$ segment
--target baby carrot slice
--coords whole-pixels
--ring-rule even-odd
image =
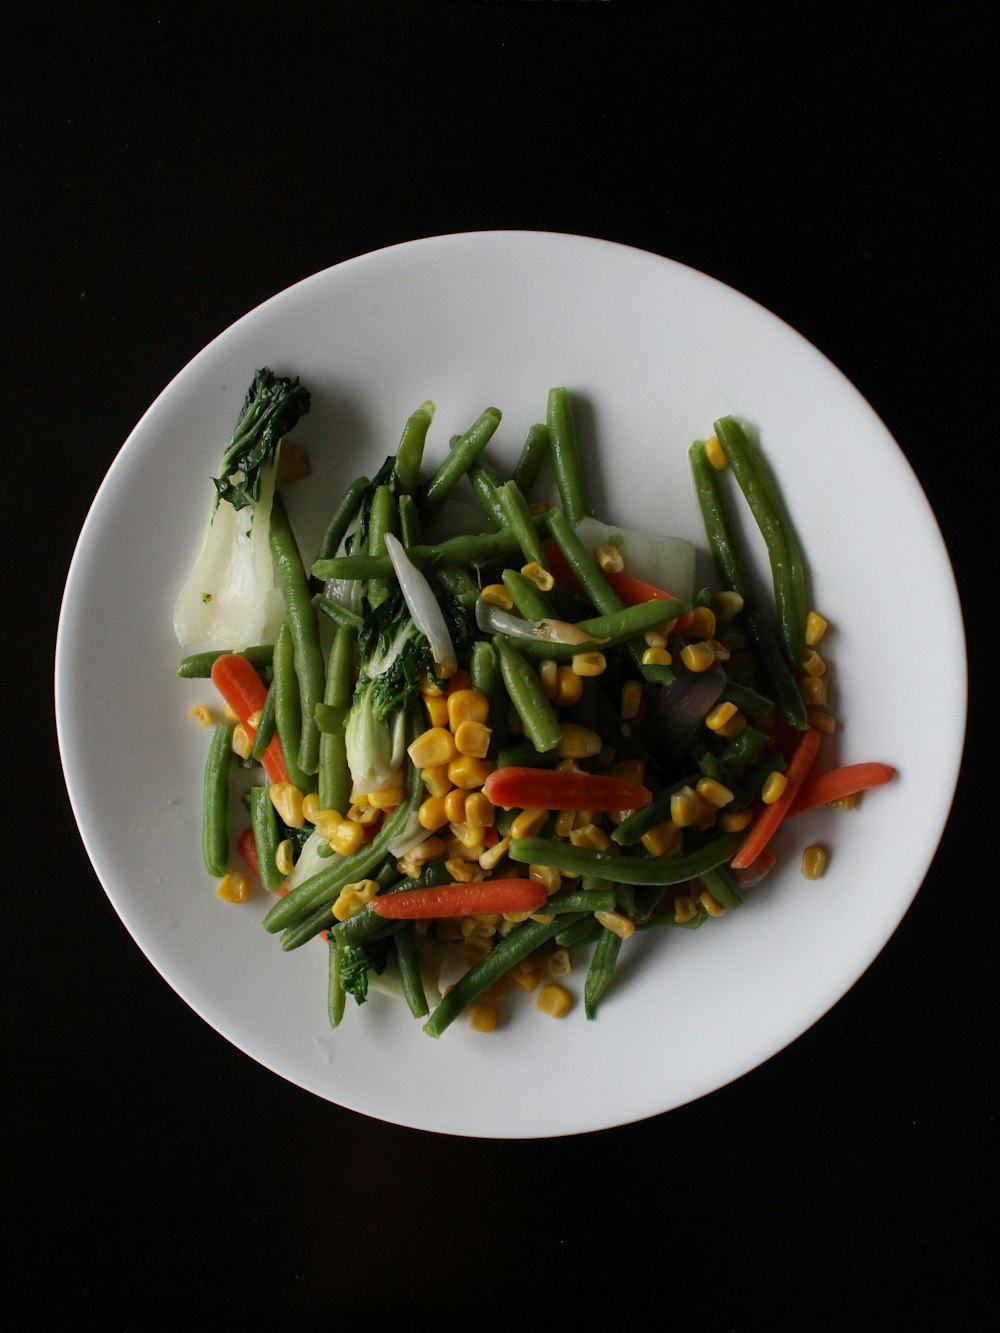
[[[238,654],[224,654],[216,659],[211,668],[211,678],[225,701],[252,735],[254,728],[248,721],[249,717],[263,708],[267,695],[266,689],[255,668],[246,658]],[[262,763],[269,780],[273,783],[289,780],[279,737],[276,732],[264,753]]]
[[[868,789],[887,783],[896,776],[896,768],[877,762],[863,762],[809,775],[803,782],[789,810],[789,815],[795,815],[819,805],[842,799]]]
[[[368,905],[376,914],[387,919],[414,919],[448,917],[506,912],[531,912],[542,906],[547,900],[545,887],[529,879],[499,879],[491,881],[464,883],[451,883],[419,889],[406,890],[373,898]]]
[[[648,805],[652,799],[651,791],[641,784],[627,779],[612,776],[525,767],[507,766],[493,771],[486,779],[483,790],[492,803],[506,809],[517,808],[533,808],[551,810],[630,810]]]
[[[822,735],[818,729],[811,727],[801,733],[789,760],[785,775],[787,780],[786,786],[780,798],[774,804],[763,806],[751,827],[746,838],[730,862],[732,870],[743,869],[751,865],[767,845],[789,811],[817,756]]]

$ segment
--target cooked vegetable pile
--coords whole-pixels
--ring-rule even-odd
[[[574,1003],[568,974],[583,966],[583,1010],[593,1019],[627,942],[642,931],[699,926],[734,909],[777,860],[771,841],[788,818],[817,804],[845,804],[895,776],[883,763],[822,768],[823,739],[836,729],[821,645],[827,622],[809,607],[806,570],[791,523],[750,428],[727,416],[690,449],[691,472],[718,578],[716,588],[694,590],[694,549],[684,541],[614,527],[592,516],[567,390],[550,390],[545,423],[532,424],[511,476],[500,475],[486,452],[502,421],[492,406],[458,436],[433,471],[423,461],[435,405],[426,401],[407,420],[398,447],[373,478],[358,478],[345,492],[307,569],[280,494],[282,442],[310,403],[304,388],[265,369],[257,372],[220,467],[205,542],[178,602],[175,624],[180,642],[222,644],[182,660],[181,676],[211,677],[227,707],[210,740],[204,779],[203,856],[223,900],[246,901],[254,877],[277,897],[262,921],[288,951],[321,936],[329,952],[328,1013],[336,1028],[349,995],[362,1004],[372,981],[397,988],[428,1034],[438,1036],[463,1012],[478,1030],[492,1030],[503,991],[537,992],[536,1007],[560,1018]],[[773,587],[760,591],[736,534],[732,506],[746,502],[767,544]],[[230,788],[240,767],[249,774],[246,827],[236,845],[248,870],[236,869],[230,850]],[[817,844],[800,851],[803,875],[822,875],[827,851]]]

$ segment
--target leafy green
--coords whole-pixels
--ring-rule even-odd
[[[386,968],[392,938],[388,936],[382,939],[369,941],[364,944],[349,944],[341,947],[340,970],[340,979],[344,991],[352,996],[359,1005],[367,999],[369,970],[380,975]]]
[[[273,466],[276,450],[281,438],[291,430],[310,406],[310,395],[298,380],[276,376],[265,366],[257,371],[244,399],[238,424],[225,451],[220,467],[220,476],[212,479],[220,500],[227,500],[236,511],[254,504],[260,499],[261,476],[264,470]],[[235,481],[234,474],[241,474]]]

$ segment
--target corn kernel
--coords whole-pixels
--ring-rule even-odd
[[[557,669],[556,688],[553,700],[557,707],[569,707],[579,701],[583,692],[583,681],[575,666],[578,657],[574,656],[571,664],[560,664]]]
[[[408,858],[416,867],[421,867],[428,861],[440,856],[445,851],[445,845],[442,838],[434,836],[429,836],[409,850]]]
[[[487,871],[492,871],[503,859],[509,850],[511,841],[509,835],[497,841],[492,848],[488,848],[479,856],[478,861],[481,868]]]
[[[223,713],[226,720],[233,722],[239,721],[238,715],[229,703],[224,703]]]
[[[775,772],[768,775],[761,790],[761,799],[764,804],[775,804],[782,796],[787,786],[787,776],[783,773]]]
[[[462,937],[467,940],[473,938],[491,938],[495,933],[495,924],[486,922],[474,916],[465,916],[460,921]]]
[[[559,870],[555,867],[530,864],[528,870],[528,877],[531,881],[541,884],[545,889],[549,897],[560,888],[562,876]]]
[[[641,843],[651,855],[657,857],[661,856],[672,855],[679,850],[682,839],[681,829],[670,820],[666,820],[654,826],[641,836]]]
[[[718,471],[724,470],[728,465],[727,456],[717,436],[713,434],[704,442],[705,455],[712,468]]]
[[[749,808],[740,811],[724,812],[719,818],[719,826],[723,832],[738,832],[747,828],[752,821],[753,813]]]
[[[680,653],[681,660],[689,670],[697,673],[707,671],[715,662],[715,655],[710,645],[703,641],[687,643]]]
[[[482,842],[482,829],[473,826],[464,822],[454,822],[449,825],[451,835],[465,852],[474,850],[475,854],[471,859],[478,859],[484,849]]]
[[[581,809],[574,811],[573,829],[576,830],[588,825],[598,823],[601,817],[601,812]]]
[[[310,823],[315,824],[317,814],[321,808],[318,794],[314,792],[308,792],[303,799],[303,815],[305,820]]]
[[[495,822],[495,807],[483,790],[477,790],[466,794],[463,817],[467,823],[480,828],[492,827]]]
[[[820,677],[807,675],[799,683],[800,692],[806,705],[823,708],[829,703],[829,693],[827,679]]]
[[[729,622],[744,609],[744,600],[741,594],[733,590],[724,590],[711,594],[711,605],[715,615],[717,625]]]
[[[557,948],[549,957],[547,961],[547,970],[551,976],[565,976],[571,971],[571,963],[568,951],[564,948]]]
[[[827,854],[824,848],[818,845],[811,845],[803,850],[801,872],[805,878],[813,880],[820,878],[825,872],[827,861]]]
[[[383,788],[368,794],[369,806],[375,810],[384,811],[392,810],[401,803],[404,797],[404,790],[402,786],[392,786]]]
[[[810,677],[819,677],[824,675],[826,671],[826,664],[823,658],[815,649],[807,648],[803,653],[800,660],[802,667]]]
[[[552,659],[544,659],[537,665],[537,672],[542,690],[546,698],[552,700],[555,696],[558,684],[558,663]]]
[[[244,760],[250,757],[253,743],[253,739],[247,727],[239,722],[233,729],[230,742],[232,751],[235,755]]]
[[[536,836],[548,820],[549,812],[541,808],[526,808],[519,813],[511,823],[510,832],[512,839],[528,838]]]
[[[481,759],[485,758],[488,752],[492,733],[490,728],[486,726],[481,722],[468,719],[459,723],[454,732],[456,746],[460,755],[470,756]]]
[[[555,580],[552,574],[537,562],[532,561],[521,567],[521,574],[530,581],[539,589],[544,592],[548,592],[553,588]]]
[[[365,840],[365,830],[361,824],[345,819],[337,827],[329,837],[329,842],[334,851],[343,856],[350,855],[359,850]]]
[[[290,875],[294,867],[294,848],[292,840],[286,838],[277,844],[275,851],[275,867],[282,878]]]
[[[824,636],[828,628],[828,622],[821,614],[811,610],[806,617],[805,636],[805,642],[807,646],[814,647],[818,645]]]
[[[555,812],[554,823],[554,831],[556,836],[567,838],[574,827],[576,811],[570,810]]]
[[[449,823],[465,823],[465,810],[467,798],[467,792],[459,788],[452,788],[444,799],[444,808]]]
[[[269,789],[269,795],[273,806],[288,828],[299,828],[305,823],[302,809],[303,801],[303,796],[300,790],[290,782],[285,781],[272,784]]]
[[[228,871],[221,880],[216,891],[218,896],[226,902],[235,903],[241,903],[246,901],[249,895],[250,884],[249,877],[242,871]]]
[[[421,804],[418,810],[418,821],[422,828],[435,832],[450,822],[446,810],[446,799],[442,797],[428,797]]]
[[[806,712],[809,725],[827,734],[833,734],[837,728],[837,723],[835,717],[823,708],[807,706]]]
[[[572,670],[577,676],[588,677],[598,676],[606,670],[606,659],[603,653],[596,651],[573,654],[571,661]]]
[[[448,707],[447,696],[443,695],[422,695],[428,721],[431,727],[446,727],[448,723]]]
[[[611,852],[617,850],[617,846],[604,831],[594,823],[588,823],[576,828],[569,835],[570,843],[574,846],[604,852]]]
[[[407,751],[409,758],[415,767],[422,770],[427,768],[445,765],[455,758],[457,751],[454,739],[450,731],[441,726],[433,726],[425,731],[412,742]]]
[[[841,798],[825,803],[830,808],[835,808],[847,810],[853,810],[857,805],[859,793],[850,793]]]
[[[528,914],[528,919],[543,924],[551,924],[556,918],[554,913],[535,912]]]
[[[599,753],[602,746],[601,738],[597,733],[573,723],[560,723],[560,739],[555,750],[559,758],[568,758],[577,759],[591,757]]]
[[[447,774],[447,765],[443,764],[424,768],[421,775],[425,789],[431,797],[444,797],[451,789],[452,785]]]
[[[699,895],[699,901],[706,912],[709,916],[718,917],[725,915],[725,909],[714,897],[709,890],[705,889]]]
[[[518,989],[525,993],[530,993],[538,986],[540,978],[537,971],[519,972],[514,969],[509,975],[511,983]]]
[[[642,654],[641,661],[644,666],[656,666],[660,665],[667,666],[671,665],[672,661],[672,654],[664,647],[647,647]]]
[[[697,794],[717,808],[721,808],[730,803],[734,798],[734,793],[723,784],[714,779],[706,777],[699,780],[696,785]]]
[[[460,857],[451,857],[445,861],[445,868],[452,881],[464,883],[482,881],[485,877],[485,873],[475,861],[469,861]]]
[[[624,570],[624,560],[620,549],[609,543],[597,545],[593,551],[593,556],[600,569],[604,572],[618,573]]]
[[[716,730],[716,734],[724,739],[731,740],[740,734],[747,727],[747,719],[741,711],[737,710],[731,717]]]
[[[661,629],[655,629],[647,630],[643,636],[646,645],[651,648],[656,648],[665,649],[667,645],[668,635]]]
[[[684,924],[693,919],[697,914],[697,908],[692,897],[685,895],[679,895],[674,901],[674,921],[679,924]]]
[[[199,722],[202,727],[207,727],[211,725],[212,721],[212,714],[208,707],[200,703],[188,710],[188,716],[193,718]]]
[[[686,633],[693,639],[710,639],[714,637],[716,632],[716,617],[710,606],[698,606],[693,609]]]
[[[489,716],[489,699],[481,691],[470,688],[456,690],[447,697],[448,723],[453,732],[457,731],[461,723],[469,721],[486,724]]]
[[[631,919],[618,912],[601,910],[594,913],[595,919],[605,928],[622,939],[628,939],[635,932],[635,924]]]
[[[634,758],[617,762],[612,766],[612,775],[642,785],[645,780],[645,761],[640,758]]]
[[[565,988],[554,983],[549,983],[542,987],[536,1000],[536,1008],[554,1018],[563,1018],[569,1011],[572,1004],[572,998],[570,994]]]
[[[720,663],[724,663],[730,660],[731,656],[731,650],[727,645],[718,639],[713,637],[706,640],[713,652],[716,662]]]
[[[513,598],[508,588],[502,582],[486,585],[479,593],[480,598],[488,604],[497,606],[504,610],[511,611],[514,605]]]
[[[631,679],[624,682],[621,694],[621,712],[623,719],[630,720],[638,716],[642,699],[642,683],[638,680]]]
[[[453,785],[468,791],[482,786],[493,769],[493,764],[484,758],[470,755],[459,755],[448,764],[448,776]]]
[[[704,804],[694,789],[689,786],[684,786],[672,795],[670,801],[670,816],[673,823],[679,828],[683,828],[695,823],[704,814]]]
[[[428,696],[445,695],[447,686],[440,683],[430,672],[426,672],[420,684],[419,689],[422,696]]]
[[[714,732],[720,732],[725,725],[734,717],[738,710],[736,705],[730,701],[723,701],[711,710],[705,719],[705,725]]]
[[[353,822],[358,823],[366,828],[371,827],[381,822],[382,812],[369,805],[361,806],[353,805],[349,808],[347,817]],[[329,812],[335,815],[337,812]]]

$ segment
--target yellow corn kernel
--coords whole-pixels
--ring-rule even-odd
[[[456,757],[457,751],[453,735],[444,726],[432,726],[415,739],[408,748],[407,753],[415,767],[422,770],[447,764]]]
[[[377,895],[379,886],[375,879],[366,879],[346,886],[345,890],[350,889],[357,901],[361,904],[366,904]]]
[[[709,916],[718,917],[725,915],[725,909],[714,897],[709,890],[705,889],[699,895],[699,901],[706,912]]]
[[[521,567],[521,574],[542,591],[546,592],[551,590],[554,585],[554,577],[550,572],[537,562],[532,561]]]
[[[806,617],[805,636],[805,642],[807,646],[814,647],[818,645],[824,636],[828,628],[828,621],[821,615],[815,611],[810,611]]]
[[[702,640],[689,643],[681,650],[680,656],[683,663],[691,672],[703,672],[709,669],[715,662],[715,655],[710,645]]]
[[[780,772],[775,772],[768,775],[761,790],[761,799],[764,804],[774,804],[781,798],[787,786],[787,778],[785,774]]]
[[[484,758],[471,755],[459,755],[448,764],[448,776],[454,786],[467,790],[473,790],[482,786],[493,769],[493,764]]]
[[[439,694],[435,695],[429,695],[422,696],[428,721],[431,727],[448,727],[448,705],[447,696]]]
[[[503,920],[506,925],[510,926],[522,923],[529,918],[530,913],[526,911],[514,912],[509,912],[503,913]],[[514,965],[514,970],[524,970],[524,963],[519,963]],[[536,965],[533,962],[532,967]]]
[[[581,759],[598,755],[602,747],[601,737],[595,732],[573,723],[560,723],[560,739],[556,747],[556,753],[559,758]]]
[[[471,792],[466,795],[464,807],[464,820],[474,826],[481,828],[493,827],[495,820],[495,807],[485,792],[480,790]]]
[[[822,677],[826,671],[826,664],[823,658],[815,649],[807,648],[803,653],[800,660],[801,666],[810,677]]]
[[[806,712],[809,725],[827,734],[833,734],[837,728],[837,723],[835,717],[822,707],[807,706]]]
[[[317,813],[321,810],[318,793],[310,792],[305,795],[303,799],[303,815],[305,820],[310,823],[315,824]]]
[[[724,739],[731,740],[740,734],[747,726],[747,719],[741,711],[737,710],[722,726],[718,728],[716,734]]]
[[[565,758],[559,760],[555,766],[556,770],[562,772],[566,772],[581,773],[586,771],[575,759],[569,758]]]
[[[723,784],[712,778],[704,777],[696,783],[696,793],[719,810],[734,799],[734,793]]]
[[[689,786],[684,786],[671,796],[670,805],[670,818],[679,829],[696,823],[703,818],[706,812],[706,804],[694,789]]]
[[[635,931],[635,924],[631,919],[615,911],[596,911],[594,915],[595,919],[604,927],[622,939],[628,939]]]
[[[825,803],[830,808],[835,808],[847,810],[852,810],[856,807],[859,797],[859,793],[850,793],[841,798]]]
[[[251,712],[246,719],[246,723],[255,731],[259,728],[262,715],[262,709],[258,709]]]
[[[346,856],[358,851],[365,841],[365,831],[363,826],[356,822],[344,819],[329,836],[330,845],[336,853]]]
[[[423,697],[429,696],[444,695],[447,689],[446,685],[440,684],[438,680],[430,672],[426,672],[420,684],[419,688],[420,692]]]
[[[444,799],[444,809],[449,823],[463,823],[466,819],[465,811],[467,798],[467,792],[459,788],[451,788]]]
[[[596,812],[592,810],[581,810],[574,811],[573,829],[579,829],[587,825],[599,823],[601,816],[601,812]]]
[[[422,828],[435,832],[450,822],[446,810],[446,797],[429,797],[423,801],[418,809],[418,821]]]
[[[199,722],[202,727],[207,727],[211,725],[213,719],[212,714],[208,707],[202,704],[198,704],[188,710],[188,716],[193,718]]]
[[[710,638],[707,641],[714,654],[716,662],[724,663],[730,660],[731,654],[730,648],[717,638]]]
[[[623,719],[630,720],[638,716],[642,699],[642,684],[639,680],[629,679],[623,684],[621,694],[621,714]]]
[[[567,838],[574,827],[576,811],[570,810],[556,812],[554,819],[554,831],[557,836]]]
[[[426,790],[431,797],[444,797],[451,789],[452,785],[447,774],[447,764],[428,767],[423,769],[421,775]]]
[[[668,635],[662,628],[657,629],[653,629],[645,631],[643,637],[647,647],[652,648],[665,649],[667,645]]]
[[[367,804],[365,806],[353,805],[349,808],[347,818],[367,828],[378,824],[382,818],[382,812]],[[336,811],[331,813],[336,815]]]
[[[617,761],[612,768],[612,775],[642,785],[645,780],[645,761],[639,758]]]
[[[491,938],[495,933],[495,922],[486,921],[476,916],[467,916],[460,919],[462,937],[467,940],[471,938]]]
[[[711,594],[711,605],[715,615],[717,625],[729,622],[744,609],[744,599],[739,593],[733,590],[724,590]],[[739,645],[727,644],[728,647],[743,646],[742,641]],[[742,640],[743,636],[737,636]]]
[[[571,970],[571,963],[568,951],[564,948],[557,948],[547,959],[547,970],[551,976],[566,976]]]
[[[679,895],[674,901],[674,920],[679,924],[684,924],[694,918],[697,914],[697,908],[693,899],[686,895]]]
[[[622,572],[624,568],[624,560],[620,549],[609,543],[595,546],[593,556],[600,569],[605,573],[610,572],[615,573]]]
[[[515,817],[511,824],[510,832],[512,839],[528,838],[536,836],[547,821],[549,813],[546,809],[538,808],[526,808]]]
[[[681,829],[670,820],[666,820],[654,826],[641,836],[641,843],[651,855],[656,857],[672,855],[679,850],[682,839]]]
[[[589,677],[598,676],[606,670],[606,659],[603,653],[596,651],[591,651],[574,654],[571,660],[572,671],[578,676]]]
[[[827,679],[820,677],[807,675],[799,683],[799,688],[803,699],[807,706],[824,707],[829,703],[829,693]]]
[[[594,823],[590,822],[579,827],[575,827],[569,836],[569,841],[573,846],[605,852],[617,851],[617,846],[605,832]]]
[[[475,861],[469,861],[463,858],[455,856],[445,860],[445,868],[451,880],[464,883],[482,881],[485,877],[485,873]]]
[[[540,979],[538,971],[533,971],[521,972],[514,969],[509,975],[510,981],[516,988],[525,993],[529,993],[537,987]]]
[[[536,999],[536,1008],[554,1018],[562,1018],[568,1013],[572,1005],[572,998],[570,994],[565,988],[554,983],[548,983],[541,988]]]
[[[404,790],[402,786],[392,786],[383,788],[368,794],[368,799],[370,807],[376,810],[385,811],[393,809],[400,804],[404,797]]]
[[[508,588],[502,583],[495,583],[486,586],[479,593],[480,598],[488,604],[497,606],[504,610],[511,611],[514,605],[513,598]]]
[[[752,821],[753,813],[749,808],[740,811],[726,812],[720,815],[718,823],[723,832],[737,832],[746,829]]]
[[[528,914],[528,919],[535,921],[541,924],[551,924],[556,918],[554,913],[534,912]]]
[[[558,683],[558,663],[552,659],[544,659],[538,663],[537,672],[542,689],[547,699],[554,699]]]
[[[233,729],[230,744],[233,753],[243,760],[250,757],[253,743],[253,739],[247,727],[239,722]]]
[[[234,722],[239,721],[238,715],[228,702],[225,702],[223,710],[224,716],[226,720]]]
[[[486,758],[492,733],[490,728],[478,721],[468,719],[459,723],[454,730],[455,743],[460,755],[470,756],[481,759]]]
[[[304,824],[302,792],[290,782],[286,781],[272,784],[269,789],[269,795],[273,806],[288,828],[299,828]]]
[[[579,700],[583,692],[583,682],[580,674],[576,672],[575,665],[561,664],[557,667],[556,688],[553,700],[557,707],[570,707]],[[574,664],[577,660],[575,656],[572,660]]]
[[[282,877],[287,877],[292,871],[294,867],[294,849],[292,840],[285,839],[277,844],[275,851],[275,868]]]
[[[647,647],[643,652],[641,660],[642,664],[646,666],[651,666],[662,665],[667,666],[672,664],[672,654],[664,647]]]
[[[476,1001],[469,1005],[468,1009],[469,1019],[469,1026],[475,1031],[487,1033],[494,1031],[496,1024],[496,1011],[493,1005],[482,1001]]]
[[[820,878],[825,872],[827,861],[827,851],[822,847],[815,844],[805,848],[802,855],[801,872],[805,878],[813,880]]]
[[[332,916],[338,921],[346,920],[355,911],[359,909],[360,904],[355,904],[351,895],[346,896],[342,890],[333,903],[331,910]]]
[[[336,810],[329,810],[317,810],[313,812],[314,816],[311,821],[314,825],[316,832],[323,838],[330,838],[343,821],[344,817]],[[369,805],[362,808],[367,812],[373,810]],[[353,809],[357,808],[360,814],[361,807],[350,807]],[[377,816],[378,812],[371,811]]]
[[[449,825],[450,832],[461,848],[467,851],[474,849],[475,853],[473,859],[478,859],[484,850],[482,839],[483,830],[463,822],[454,822]]]
[[[698,606],[691,612],[691,619],[684,633],[695,639],[710,639],[714,637],[716,632],[716,617],[710,606]]]
[[[738,710],[736,705],[730,701],[723,701],[712,709],[705,719],[705,725],[714,732],[721,732],[722,728],[734,717]]]
[[[528,877],[531,881],[541,884],[545,889],[549,897],[560,888],[562,876],[559,870],[555,867],[530,864],[528,870]]]
[[[216,891],[218,896],[226,902],[235,903],[242,903],[248,899],[250,887],[249,877],[242,871],[228,871],[221,880]]]
[[[727,456],[717,436],[713,434],[704,443],[705,454],[708,461],[714,470],[723,471],[728,465]]]
[[[434,836],[430,836],[409,850],[408,858],[416,867],[421,867],[428,861],[441,855],[445,849],[445,844],[442,838]]]
[[[478,863],[483,870],[492,871],[503,859],[509,850],[511,839],[508,835],[497,841],[494,846],[485,850],[478,858]]]
[[[469,688],[456,690],[447,697],[448,723],[453,732],[457,731],[461,723],[469,721],[477,723],[487,723],[489,715],[489,701],[486,695],[478,690]]]

